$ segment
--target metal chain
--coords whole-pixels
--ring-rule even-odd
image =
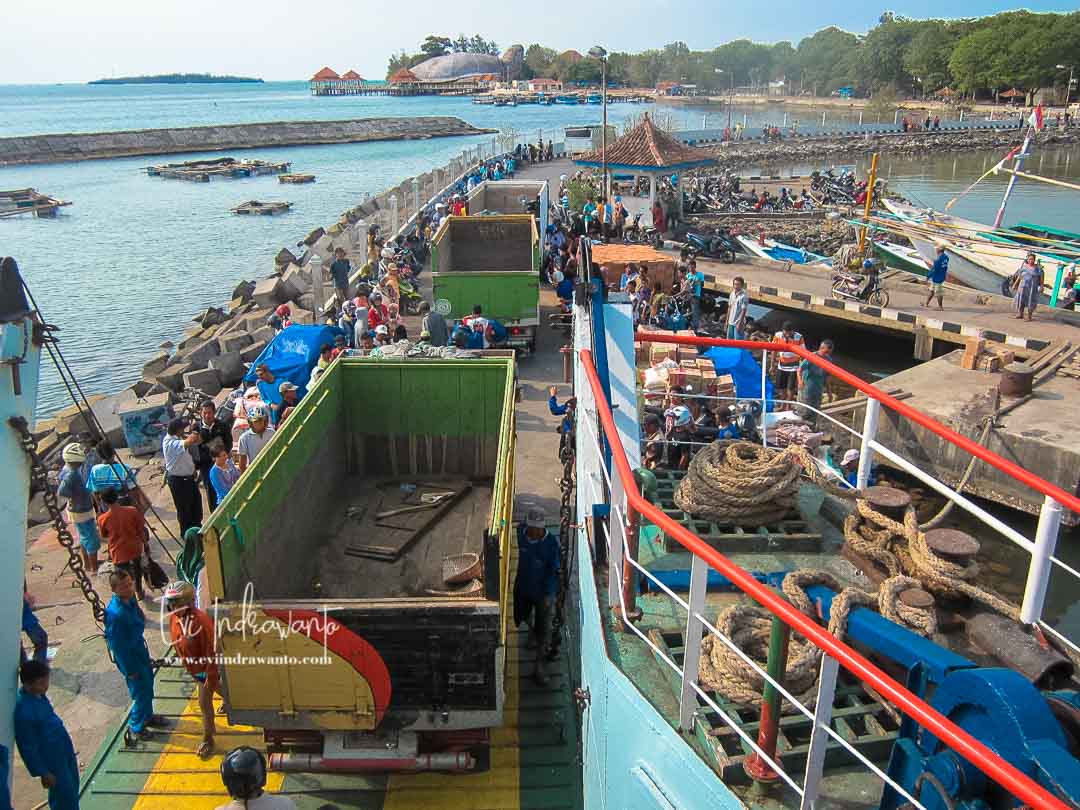
[[[42,492],[45,505],[56,531],[60,544],[67,550],[69,557],[68,563],[85,598],[90,605],[96,622],[101,626],[105,617],[105,607],[86,572],[84,565],[59,505],[55,491],[49,486],[47,469],[37,451],[37,443],[30,431],[27,421],[22,417],[17,416],[9,418],[9,423],[19,435],[19,441],[30,462],[31,489],[36,487]]]
[[[572,505],[575,486],[574,479],[575,462],[574,449],[574,431],[560,437],[560,458],[563,462],[563,473],[560,483],[561,496],[560,513],[560,558],[559,589],[556,599],[552,623],[551,644],[548,658],[553,659],[558,656],[562,640],[562,629],[565,623],[565,600],[570,587],[570,574],[572,569],[571,548],[571,537],[573,510]]]

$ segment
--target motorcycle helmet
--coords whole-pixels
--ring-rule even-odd
[[[873,268],[874,264],[872,259],[867,258],[863,262],[861,267],[865,270],[869,270]]]
[[[665,419],[669,419],[673,420],[673,426],[677,428],[689,425],[692,420],[690,412],[688,408],[680,405],[670,408],[665,411]]]
[[[265,407],[261,406],[255,406],[249,409],[247,414],[249,422],[260,419],[265,421],[267,418],[267,413]]]
[[[267,772],[266,762],[261,752],[249,746],[241,746],[227,754],[220,767],[222,781],[230,796],[235,799],[247,800],[257,798],[266,784]]]
[[[188,582],[181,580],[177,580],[168,584],[165,589],[163,596],[163,600],[164,606],[167,611],[172,611],[178,608],[183,607],[193,606],[195,601],[195,592],[193,586]]]
[[[66,463],[84,463],[86,459],[84,450],[78,442],[72,442],[65,445],[62,451],[62,460]]]

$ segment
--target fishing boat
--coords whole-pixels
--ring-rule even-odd
[[[602,103],[602,95],[598,93],[591,93],[586,98],[586,103],[591,104],[597,105]]]
[[[904,270],[920,277],[926,277],[933,262],[925,260],[915,248],[884,240],[875,239],[872,244],[875,254],[889,267]]]
[[[578,96],[574,95],[560,95],[556,97],[556,103],[559,104],[575,105],[580,104],[580,100]]]
[[[230,209],[232,213],[240,215],[272,215],[286,212],[292,207],[292,203],[287,201],[266,201],[250,200],[234,207]]]
[[[8,191],[0,191],[0,218],[10,217],[22,214],[32,214],[39,217],[55,217],[60,207],[71,205],[70,201],[62,200],[43,194],[32,188],[26,188]]]
[[[741,235],[736,237],[741,246],[751,255],[760,258],[806,265],[816,265],[831,266],[832,262],[830,258],[768,238],[763,240],[745,235]]]

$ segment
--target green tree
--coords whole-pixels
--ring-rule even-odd
[[[459,34],[457,38],[453,41],[452,46],[454,52],[461,53],[468,52],[469,48],[469,39],[463,34]]]
[[[909,50],[918,25],[907,18],[895,16],[888,12],[882,15],[880,24],[869,31],[863,39],[858,50],[859,84],[874,89],[889,85],[903,88],[912,86],[912,76],[905,66],[905,57]]]
[[[524,58],[525,65],[531,72],[534,77],[546,77],[551,75],[550,73],[557,54],[553,49],[547,48],[535,43],[528,47],[525,53]]]
[[[952,74],[949,67],[949,59],[956,43],[956,38],[944,23],[937,21],[929,21],[922,24],[919,31],[913,38],[904,58],[905,69],[913,76],[921,78],[923,89],[928,92],[937,91],[952,82]]]
[[[444,55],[450,52],[453,44],[449,38],[432,35],[428,35],[420,46],[420,52],[427,58],[431,58]]]
[[[797,50],[801,71],[800,84],[816,94],[827,95],[839,87],[855,84],[855,64],[859,42],[858,37],[831,25],[800,41]]]

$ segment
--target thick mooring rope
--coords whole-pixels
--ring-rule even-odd
[[[765,525],[778,521],[794,508],[802,474],[806,473],[815,484],[830,493],[842,497],[852,497],[855,491],[837,485],[819,470],[814,460],[805,448],[795,445],[779,450],[740,440],[718,440],[696,454],[674,494],[675,504],[684,512],[722,524]]]

